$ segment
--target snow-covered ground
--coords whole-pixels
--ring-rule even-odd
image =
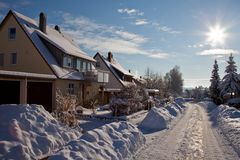
[[[224,105],[217,106],[214,104],[210,102],[205,102],[200,104],[205,107],[208,111],[211,117],[211,119],[213,123],[213,125],[217,127],[219,133],[223,134],[223,135],[233,147],[236,152],[240,155],[240,111],[235,108]]]
[[[49,157],[50,160],[67,159],[73,160],[78,159],[84,159],[93,160],[97,159],[102,160],[119,160],[129,158],[145,143],[145,139],[142,133],[133,125],[127,122],[114,122],[109,124],[108,124],[96,129],[87,132],[82,136],[78,139],[70,142],[62,149],[53,156]]]
[[[143,160],[147,159],[150,160],[163,159],[167,160],[180,159],[202,159],[206,160],[219,159],[223,160],[228,159],[234,160],[239,159],[238,154],[236,150],[227,139],[217,132],[216,127],[210,118],[206,110],[202,106],[207,104],[203,103],[201,105],[193,103],[186,103],[186,111],[182,116],[176,117],[175,121],[172,121],[168,129],[163,130],[149,134],[145,135],[147,140],[145,146],[132,158],[138,160]],[[238,139],[237,136],[233,139]],[[228,132],[232,132],[230,129]]]
[[[140,128],[143,133],[150,133],[165,129],[169,128],[170,125],[173,119],[177,118],[183,111],[185,107],[183,106],[181,102],[175,103],[177,102],[173,102],[163,107],[164,106],[158,106],[151,108],[151,109],[146,116],[140,123],[138,127]]]
[[[134,125],[127,122],[98,121],[96,118],[91,121],[80,121],[80,125],[85,129],[84,133],[82,134],[79,129],[72,129],[60,123],[40,105],[0,105],[0,159],[40,159],[48,157],[51,159],[75,159],[79,158],[88,159],[122,159],[131,157],[145,142],[145,138],[138,128]]]
[[[71,140],[77,139],[81,135],[78,130],[71,129],[61,124],[48,113],[42,106],[38,105],[0,105],[0,159],[40,159],[48,156],[52,154]]]

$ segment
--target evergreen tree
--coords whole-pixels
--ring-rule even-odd
[[[221,100],[220,102],[220,77],[218,72],[219,70],[217,62],[217,60],[215,60],[213,67],[211,79],[210,80],[211,84],[209,88],[210,92],[210,96],[216,104],[220,104]]]
[[[224,96],[229,93],[232,99],[233,97],[239,95],[240,91],[239,79],[238,77],[237,70],[237,66],[235,65],[235,61],[233,59],[233,55],[231,54],[228,61],[227,60],[228,66],[227,64],[225,72],[227,74],[223,77],[221,85],[221,95]]]

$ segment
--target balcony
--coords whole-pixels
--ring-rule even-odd
[[[96,70],[87,70],[89,71],[82,72],[84,77],[84,80],[89,81],[97,81],[98,77],[98,71]]]
[[[93,69],[95,70],[91,70],[83,72],[84,80],[87,81],[92,81],[102,83],[108,83],[109,79],[109,72],[100,70]]]

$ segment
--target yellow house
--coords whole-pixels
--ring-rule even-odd
[[[39,22],[38,22],[15,11],[10,10],[0,25],[0,104],[42,104],[50,113],[56,106],[56,93],[57,89],[73,94],[77,94],[81,103],[98,94],[99,89],[98,76],[98,72],[94,66],[96,61],[81,50],[70,37],[61,32],[60,28],[56,26],[53,28],[47,26],[47,21],[45,13],[40,13]]]

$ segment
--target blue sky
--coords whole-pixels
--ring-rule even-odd
[[[47,23],[52,26],[58,24],[63,31],[73,36],[81,49],[93,57],[97,51],[105,55],[108,51],[112,51],[117,60],[127,69],[131,69],[132,72],[143,75],[147,67],[163,75],[177,64],[180,68],[183,75],[185,87],[192,87],[201,85],[208,86],[214,59],[218,59],[221,77],[223,76],[228,56],[232,51],[238,66],[239,59],[240,43],[240,1],[236,0],[183,0],[98,0],[58,0],[44,1],[36,0],[32,1],[28,0],[21,0],[15,1],[11,0],[5,1],[0,1],[0,20],[6,15],[9,9],[15,10],[27,16],[37,20],[41,10],[47,14]]]

